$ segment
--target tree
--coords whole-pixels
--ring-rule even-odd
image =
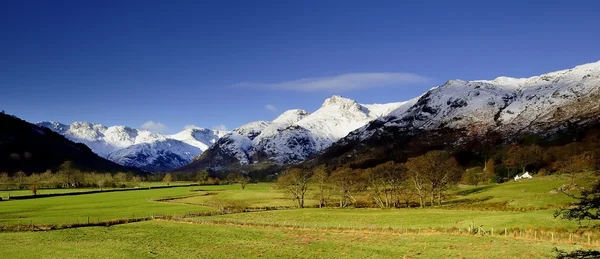
[[[359,170],[354,170],[350,168],[340,168],[333,172],[332,172],[329,179],[332,184],[338,191],[340,196],[339,207],[347,207],[352,199],[355,203],[356,201],[353,195],[354,192],[361,189],[363,182]]]
[[[600,220],[600,182],[590,189],[582,191],[582,192],[580,197],[576,197],[563,191],[566,194],[579,200],[575,205],[569,208],[556,211],[554,215],[555,218],[560,217],[561,219],[572,220],[577,220],[581,228],[581,221],[586,220]],[[570,252],[567,252],[556,249],[554,251],[558,253],[557,258],[599,258],[600,254],[600,251],[590,250],[578,250]]]
[[[207,170],[203,170],[199,172],[198,172],[196,176],[196,181],[198,181],[200,183],[205,183],[207,180],[209,176],[209,174]]]
[[[600,220],[600,182],[589,189],[581,191],[581,196],[577,197],[573,195],[569,194],[565,191],[561,191],[565,194],[569,196],[577,199],[578,201],[575,205],[569,208],[559,210],[555,212],[554,216],[557,217],[568,220],[577,220],[580,226],[582,220]]]
[[[83,176],[81,172],[81,171],[74,167],[73,163],[70,161],[65,161],[60,166],[58,172],[60,174],[63,181],[63,187],[67,188],[68,187],[79,187],[80,184],[83,180]]]
[[[229,173],[226,178],[227,182],[231,184],[232,183],[240,183],[240,187],[243,191],[248,183],[249,183],[250,179],[249,175],[245,172],[241,171],[243,172],[233,173]]]
[[[134,188],[135,187],[136,187],[140,186],[140,182],[142,182],[142,178],[141,177],[136,175],[137,176],[133,176],[132,180]]]
[[[23,187],[24,182],[26,177],[26,175],[23,171],[19,171],[15,174],[14,179],[15,179],[14,181],[17,189],[22,189]]]
[[[540,147],[536,145],[532,145],[523,147],[519,145],[512,145],[507,151],[503,161],[507,168],[514,169],[520,169],[525,174],[527,166],[528,166],[540,163],[543,159],[543,151]],[[510,178],[510,175],[507,177]]]
[[[410,158],[405,164],[407,171],[408,176],[410,180],[413,184],[414,189],[416,190],[416,194],[419,198],[420,208],[424,208],[424,197],[426,193],[426,179],[427,170],[425,164],[427,162],[423,159],[417,158]]]
[[[317,185],[319,192],[319,208],[321,208],[325,207],[325,197],[324,193],[327,182],[329,177],[329,173],[327,171],[325,167],[321,166],[316,168],[313,175],[313,180]]]
[[[405,191],[405,189],[401,188],[406,178],[406,168],[391,161],[386,163],[378,165],[376,167],[367,169],[363,171],[363,177],[367,182],[371,191],[371,195],[377,205],[382,208],[398,207],[399,205],[401,192]]]
[[[111,178],[113,179],[114,183],[117,187],[126,187],[127,179],[128,178],[126,174],[122,172],[120,172],[116,174]]]
[[[457,183],[460,179],[462,173],[455,159],[448,152],[436,150],[437,151],[431,151],[421,156],[412,158],[407,161],[406,166],[408,170],[409,176],[414,185],[420,200],[421,207],[424,207],[423,198],[426,192],[429,192],[432,207],[437,196],[438,205],[441,205],[443,193],[451,186]]]
[[[483,174],[482,179],[484,182],[491,183],[495,183],[496,181],[495,163],[493,159],[489,159],[485,164],[485,166],[483,170]]]
[[[483,170],[481,167],[475,167],[465,170],[465,171],[462,176],[461,181],[462,184],[471,185],[475,185],[476,187],[481,180],[482,180]]]
[[[172,175],[169,173],[167,173],[162,180],[162,181],[167,183],[167,185],[170,185],[170,183],[172,180]]]
[[[37,195],[37,184],[32,184],[31,183],[30,188],[34,196]]]
[[[1,186],[5,189],[9,189],[10,182],[10,178],[7,173],[0,173],[0,186]]]
[[[287,191],[292,197],[292,198],[297,204],[299,208],[304,208],[304,203],[305,195],[308,189],[308,185],[311,180],[311,172],[309,171],[297,168],[293,168],[288,170],[278,177],[277,182],[278,187]]]

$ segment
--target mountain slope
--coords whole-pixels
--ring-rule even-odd
[[[477,150],[500,143],[508,143],[517,139],[525,134],[535,134],[544,137],[551,137],[558,132],[570,131],[598,123],[600,114],[600,62],[576,66],[575,68],[522,79],[501,77],[491,80],[466,81],[452,80],[441,86],[435,87],[416,99],[409,108],[395,111],[368,124],[354,131],[327,150],[314,163],[327,163],[333,160],[343,163],[369,158],[379,160],[400,159],[435,148],[448,147]]]
[[[64,161],[70,161],[80,169],[98,171],[107,171],[111,172],[120,171],[137,171],[136,169],[128,168],[109,161],[92,152],[87,146],[75,143],[60,135],[48,129],[31,124],[16,117],[2,113],[0,116],[0,171],[5,172],[13,173],[17,171],[32,172],[42,172],[49,169],[56,170]]]
[[[77,122],[67,125],[55,122],[39,122],[37,125],[49,128],[73,141],[87,145],[92,151],[105,158],[123,165],[141,168],[147,171],[167,171],[187,164],[196,156],[200,154],[227,132],[199,128],[187,129],[173,135],[168,135],[122,126],[115,126],[107,127],[102,125],[85,122]]]
[[[237,129],[222,138],[193,162],[177,171],[193,171],[202,168],[209,168],[213,170],[221,170],[232,166],[262,163],[282,164],[297,163],[326,148],[339,139],[345,136],[351,131],[380,116],[385,115],[405,105],[407,103],[400,103],[365,105],[360,104],[353,100],[338,96],[334,96],[327,99],[319,109],[312,114],[302,110],[288,110],[271,122],[261,121],[249,123]]]

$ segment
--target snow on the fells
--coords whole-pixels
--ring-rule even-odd
[[[75,142],[84,143],[94,152],[110,160],[123,165],[156,170],[167,170],[182,166],[188,163],[196,156],[200,154],[228,132],[199,128],[187,129],[172,135],[168,135],[122,126],[115,126],[107,127],[102,125],[85,122],[75,122],[70,125],[53,122],[40,122],[36,125],[49,128]]]

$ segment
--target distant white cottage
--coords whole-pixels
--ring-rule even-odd
[[[518,175],[514,177],[514,180],[517,181],[521,179],[530,179],[533,177],[528,173],[530,172],[526,172],[520,176]]]

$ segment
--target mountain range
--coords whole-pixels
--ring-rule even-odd
[[[135,167],[150,172],[168,171],[188,164],[192,159],[200,154],[224,135],[228,133],[227,131],[213,130],[198,128],[187,129],[173,135],[168,135],[122,126],[115,126],[107,127],[103,125],[86,122],[75,122],[69,125],[56,122],[38,122],[37,125],[48,128],[75,142],[85,144],[95,153],[116,163],[126,166]]]
[[[281,117],[271,122],[255,122],[245,125],[222,138],[194,161],[180,170],[191,171],[206,168],[217,171],[236,165],[269,163],[282,164],[298,163],[304,161],[305,165],[362,163],[370,160],[375,163],[391,160],[401,160],[434,149],[479,150],[516,141],[521,137],[530,134],[550,138],[557,133],[577,130],[599,122],[600,110],[600,61],[571,68],[528,78],[499,77],[493,80],[477,80],[473,81],[451,80],[442,85],[432,88],[420,96],[404,102],[382,105],[361,105],[352,100],[337,96],[327,99],[321,108],[312,114],[297,110],[284,113]]]
[[[515,141],[522,136],[529,134],[550,138],[559,132],[576,130],[600,122],[600,62],[596,62],[528,78],[499,77],[492,80],[477,80],[473,81],[451,80],[442,85],[434,87],[418,97],[406,101],[386,104],[360,104],[353,100],[336,95],[325,100],[320,108],[312,113],[298,109],[286,111],[272,121],[257,121],[246,124],[230,132],[195,129],[186,130],[174,135],[166,135],[120,126],[107,127],[97,124],[79,122],[68,125],[52,122],[41,122],[37,125],[47,127],[75,142],[84,143],[99,155],[122,165],[138,167],[150,171],[164,171],[191,172],[208,169],[214,172],[232,170],[245,166],[284,165],[303,163],[310,165],[329,163],[355,163],[367,160],[378,162],[389,160],[400,160],[435,148],[448,148],[477,150]]]
[[[209,169],[213,171],[217,171],[241,165],[261,164],[265,163],[281,165],[300,162],[326,148],[352,131],[379,117],[387,114],[401,107],[406,103],[374,104],[360,104],[353,100],[339,96],[334,96],[326,99],[320,108],[312,113],[302,110],[290,110],[283,113],[272,122],[262,121],[251,122],[236,129],[223,137],[214,145],[207,150],[190,164],[178,170],[183,171],[192,171],[202,169]]]
[[[309,163],[315,164],[332,163],[362,163],[370,161],[374,163],[387,160],[402,160],[433,149],[448,149],[481,152],[519,141],[531,135],[548,140],[576,133],[600,125],[600,61],[575,67],[528,78],[519,78],[499,77],[493,80],[462,81],[452,80],[440,86],[433,88],[421,96],[410,101],[408,109],[399,109],[386,116],[377,119],[350,133]]]

